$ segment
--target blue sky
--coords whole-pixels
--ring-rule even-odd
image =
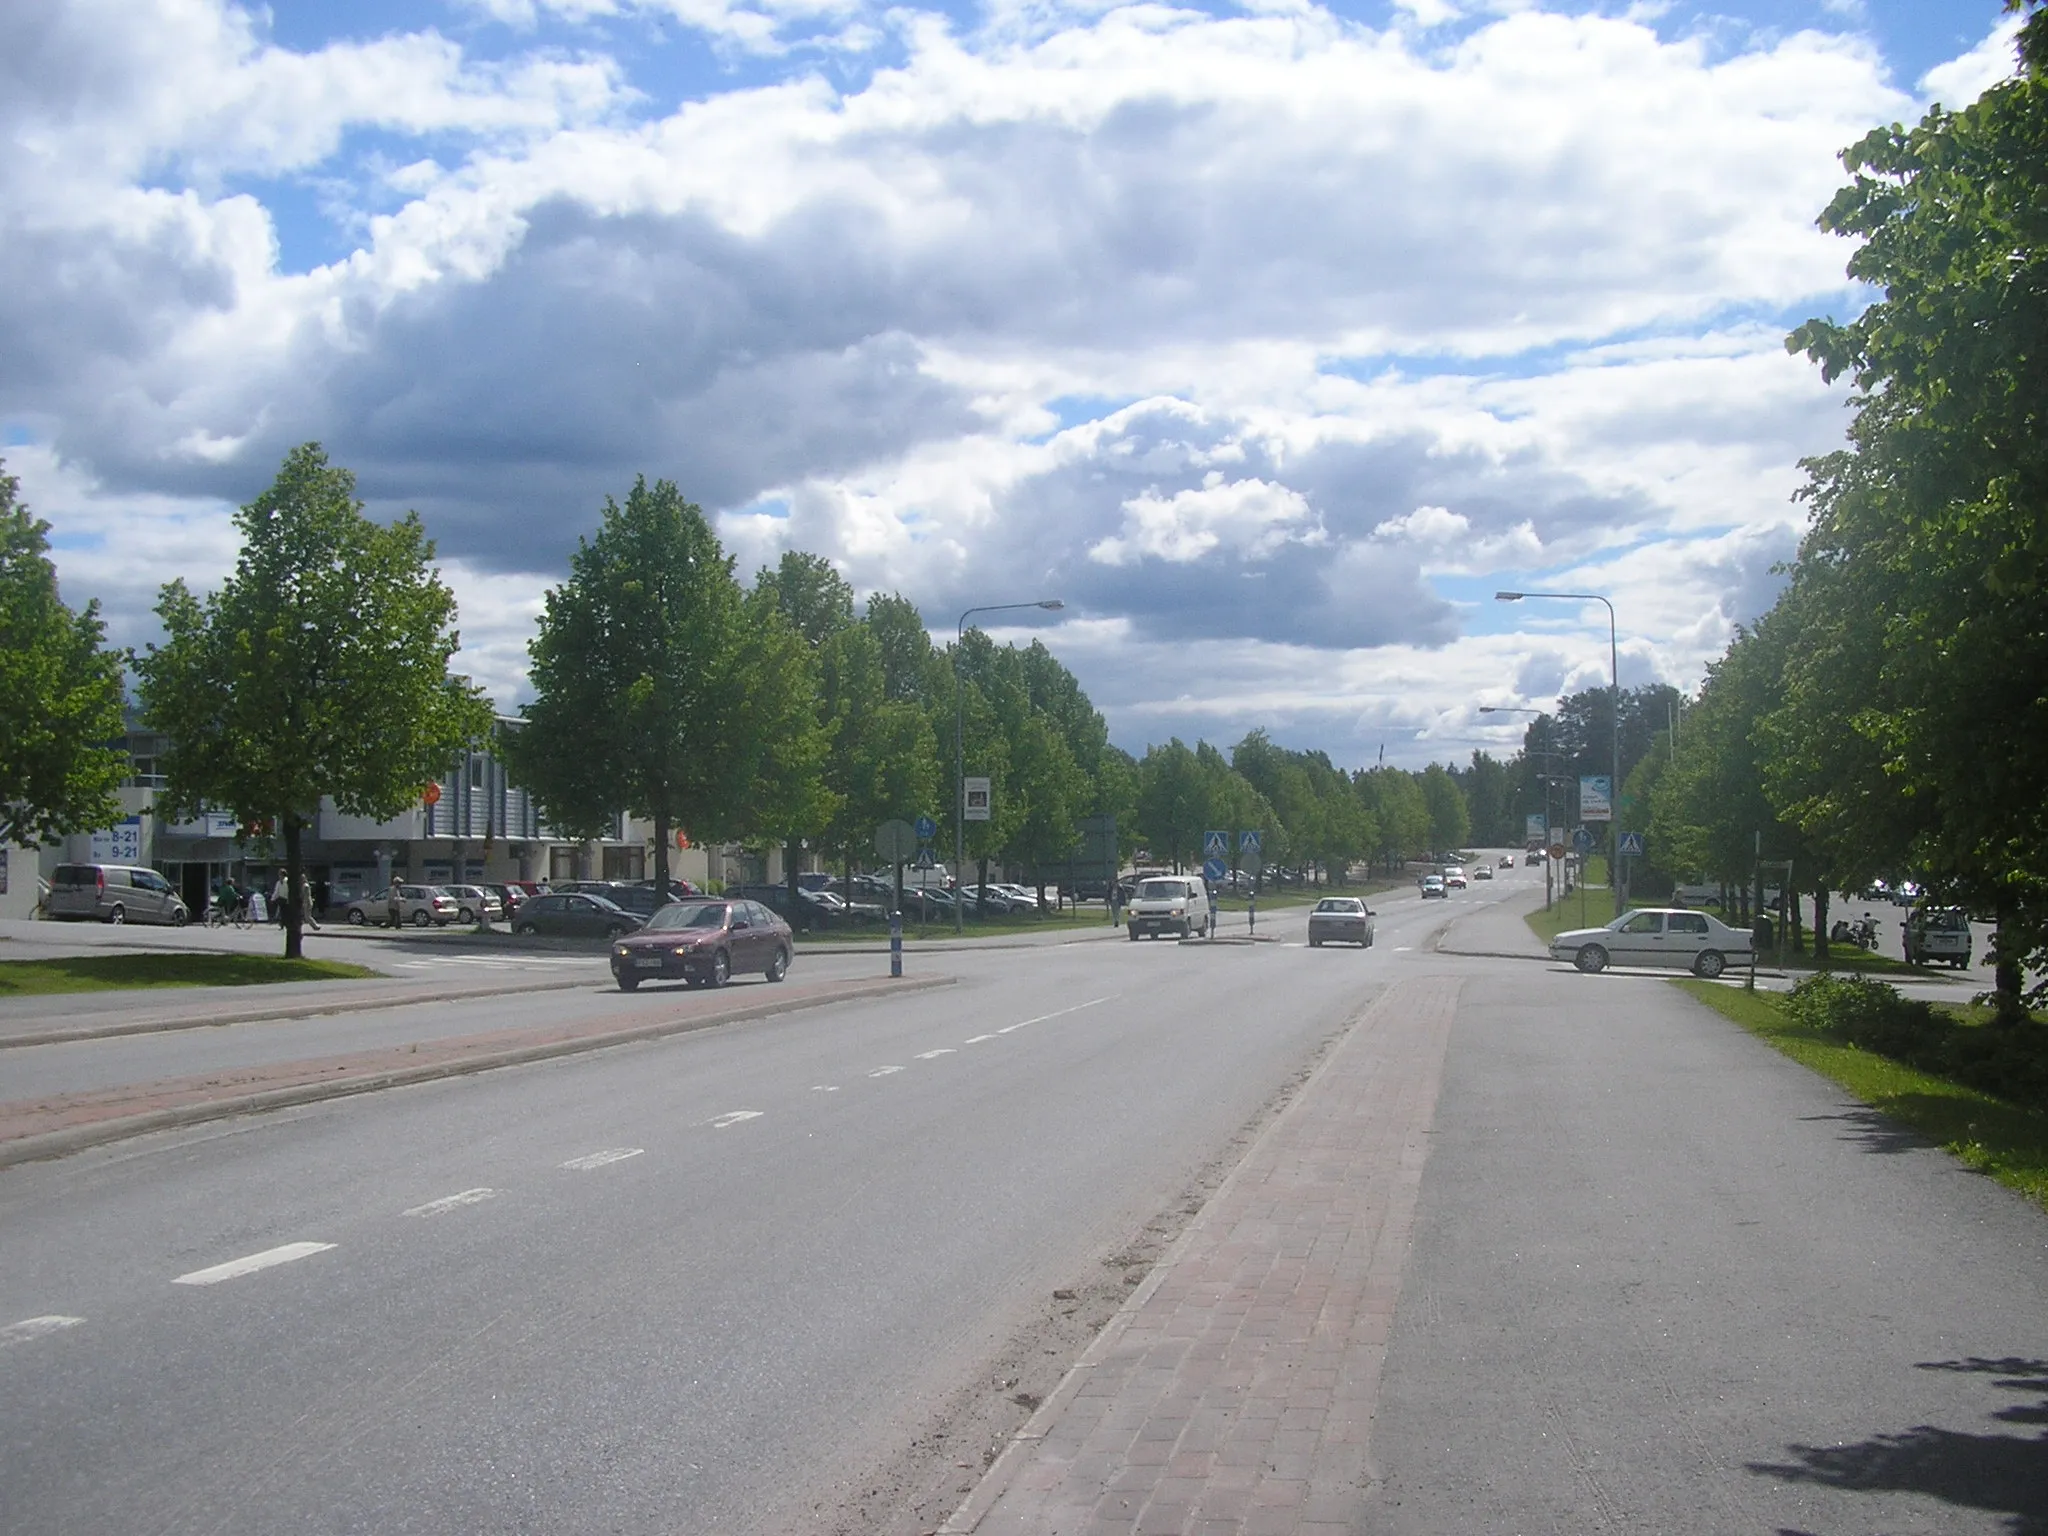
[[[862,592],[902,591],[943,631],[961,606],[1051,593],[1068,604],[1044,632],[1134,751],[1169,735],[1232,742],[1254,725],[1347,763],[1456,757],[1517,738],[1477,706],[1538,704],[1606,677],[1604,614],[1490,600],[1499,585],[1611,591],[1621,612],[1624,679],[1694,686],[1735,625],[1767,607],[1799,532],[1797,459],[1839,441],[1842,400],[1781,339],[1805,315],[1854,311],[1843,245],[1813,229],[1847,144],[1871,126],[1970,98],[2010,68],[1995,4],[1764,0],[1740,8],[1447,0],[1331,7],[1295,0],[1201,7],[1027,0],[910,8],[858,0],[491,0],[244,7],[225,0],[62,0],[1,20],[0,440],[33,508],[52,521],[67,596],[100,599],[118,639],[145,640],[158,582],[215,580],[234,555],[228,517],[309,437],[356,470],[373,513],[422,512],[463,602],[464,665],[508,708],[520,700],[532,615],[606,495],[661,474],[703,503],[747,571],[793,545],[830,555]]]

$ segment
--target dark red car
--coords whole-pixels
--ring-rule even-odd
[[[723,986],[734,973],[760,973],[773,983],[785,979],[793,954],[793,935],[788,923],[760,903],[744,899],[705,898],[667,904],[652,914],[642,929],[613,941],[610,966],[621,990],[632,991],[644,980],[682,979],[691,986]]]

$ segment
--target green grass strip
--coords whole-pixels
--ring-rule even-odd
[[[78,956],[65,958],[0,962],[0,996],[16,997],[115,990],[234,986],[347,979],[382,979],[380,973],[358,965],[330,960],[288,960],[280,956],[208,952],[177,952]]]
[[[1792,1022],[1774,996],[1691,979],[1677,979],[1674,984],[1808,1068],[1833,1081],[1860,1100],[1939,1145],[1965,1163],[2048,1209],[2048,1117],[1835,1040]]]

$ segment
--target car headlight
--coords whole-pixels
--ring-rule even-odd
[[[677,956],[688,956],[692,951],[692,945],[688,943],[684,943],[676,946],[672,952]]]

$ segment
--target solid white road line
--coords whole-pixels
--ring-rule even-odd
[[[24,1342],[82,1324],[83,1318],[60,1315],[46,1315],[27,1319],[0,1328],[0,1348]]]
[[[496,1196],[497,1191],[490,1188],[475,1188],[437,1199],[409,1209],[402,1213],[406,1216],[424,1217],[482,1202]]]
[[[644,1148],[611,1148],[584,1155],[562,1163],[560,1167],[567,1170],[586,1171],[642,1155]]]
[[[299,1242],[284,1245],[176,1277],[173,1283],[185,1285],[210,1285],[308,1257],[334,1248],[336,1244],[319,1242]]]
[[[709,1123],[712,1129],[722,1129],[757,1118],[763,1117],[764,1111],[740,1110],[726,1113],[713,1118]]]
[[[1110,1000],[1110,996],[1104,996],[1006,1026],[995,1032],[999,1034],[1005,1034],[1040,1022],[1044,1022],[1084,1010]]]

